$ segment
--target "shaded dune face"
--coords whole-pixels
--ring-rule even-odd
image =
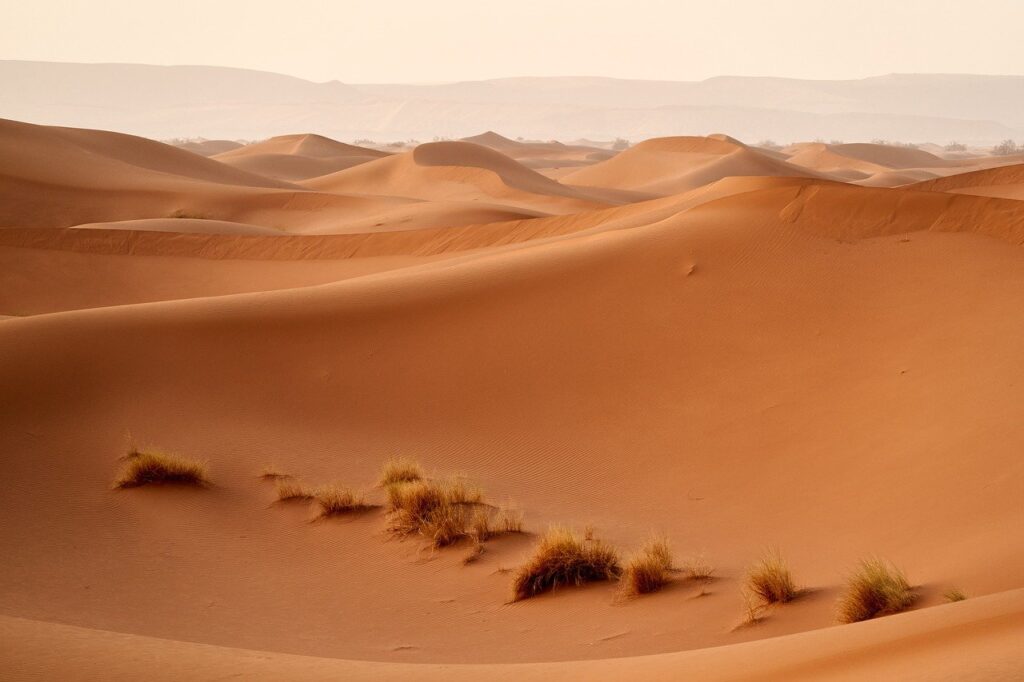
[[[10,485],[0,497],[0,670],[7,676],[177,679],[231,674],[260,679],[826,679],[972,676],[981,660],[998,680],[1023,673],[1016,645],[1024,622],[1024,541],[1010,530],[1024,524],[1021,403],[1024,324],[1024,202],[985,189],[1014,187],[1016,166],[995,167],[899,188],[859,186],[829,171],[762,153],[729,137],[652,139],[555,180],[509,156],[555,153],[495,135],[426,145],[294,182],[240,172],[238,166],[135,138],[10,123],[0,130],[19,163],[4,166],[0,271],[0,449]],[[654,536],[669,540],[674,561],[653,593],[625,598],[614,569],[597,574],[578,562],[542,585],[583,574],[586,585],[564,584],[510,604],[513,576],[551,525],[575,528],[577,549],[592,541],[630,558]],[[837,627],[837,604],[859,561],[882,556],[908,577],[908,612]],[[442,480],[459,532],[438,543],[436,509],[397,538],[392,499],[412,499],[379,484],[383,464],[397,457],[427,485]],[[741,588],[765,548],[777,548],[795,582],[783,600],[747,614]],[[331,159],[348,153],[340,142],[300,134],[228,151],[223,157]],[[202,471],[201,486],[155,474],[113,491],[131,449]],[[908,175],[927,172],[899,149],[826,149]],[[468,513],[521,510],[526,530],[481,538]],[[166,198],[215,215],[168,217]],[[31,150],[65,154],[71,161],[52,171]],[[942,594],[955,588],[970,598],[948,604]]]

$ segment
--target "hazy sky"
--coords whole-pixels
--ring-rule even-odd
[[[1024,74],[1024,0],[699,0],[290,0],[265,4],[257,0],[0,0],[0,59],[238,66],[285,73],[319,81],[336,79],[350,83],[451,81],[509,76],[585,75],[694,81],[717,75],[770,75],[809,78],[856,78],[893,72],[931,72]]]

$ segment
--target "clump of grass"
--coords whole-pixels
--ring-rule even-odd
[[[206,215],[202,213],[189,211],[185,209],[177,209],[168,216],[169,218],[180,219],[206,219]]]
[[[765,604],[745,586],[741,590],[741,595],[744,605],[744,612],[745,616],[742,625],[750,626],[755,625],[760,622],[762,614]]]
[[[369,508],[361,494],[345,487],[334,485],[327,485],[316,489],[312,494],[320,509],[319,518],[325,517],[345,515],[364,511]]]
[[[281,472],[275,465],[266,465],[260,470],[259,478],[270,481],[275,481],[275,480],[291,478],[289,474]]]
[[[126,458],[124,467],[114,482],[115,488],[128,488],[151,484],[174,484],[203,486],[209,483],[206,465],[201,462],[162,452],[147,450],[143,451],[133,448]]]
[[[846,590],[839,603],[839,612],[840,620],[847,623],[858,622],[881,616],[890,615],[904,610],[912,604],[916,597],[903,573],[889,563],[880,559],[863,560],[848,580]]]
[[[652,538],[639,552],[630,557],[626,564],[622,577],[625,593],[633,596],[651,593],[659,590],[671,580],[673,558],[668,541],[664,538]]]
[[[519,533],[523,532],[523,516],[521,511],[505,507],[500,507],[496,510],[492,522],[493,533]]]
[[[967,598],[966,594],[962,590],[958,588],[951,588],[944,593],[944,598],[949,602],[956,602],[966,600]]]
[[[315,491],[309,489],[301,482],[294,479],[282,477],[276,478],[276,492],[278,501],[286,502],[284,501],[308,500],[315,497]]]
[[[419,463],[412,459],[404,457],[399,458],[391,458],[384,465],[381,474],[379,484],[382,487],[386,487],[396,484],[405,483],[422,480],[425,476]]]
[[[682,572],[687,579],[700,582],[709,582],[713,579],[715,568],[707,561],[703,555],[699,555],[688,559],[683,563]]]
[[[764,604],[786,603],[794,599],[798,593],[789,568],[777,550],[771,550],[754,565],[748,572],[746,578],[746,586],[750,593]]]
[[[597,539],[585,540],[573,531],[562,527],[552,527],[542,538],[530,559],[518,569],[513,581],[513,601],[522,600],[564,585],[579,585],[589,582],[613,580],[619,577],[622,572],[617,551],[613,547]]]
[[[436,548],[445,547],[482,530],[484,535],[490,535],[489,519],[482,517],[478,507],[482,505],[482,492],[460,479],[451,478],[442,481],[422,480],[393,483],[387,486],[389,517],[388,530],[395,535],[404,536],[418,534],[424,537]]]

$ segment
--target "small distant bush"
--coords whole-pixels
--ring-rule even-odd
[[[1000,156],[1011,155],[1022,152],[1022,148],[1018,147],[1014,140],[1008,139],[992,148],[991,152],[993,155]]]
[[[259,476],[262,480],[272,481],[280,479],[290,478],[290,475],[281,471],[274,465],[266,465],[261,470]]]
[[[715,569],[706,559],[703,555],[688,558],[682,565],[682,572],[687,579],[700,582],[709,582],[713,579]]]
[[[967,598],[966,594],[958,588],[951,588],[944,593],[944,598],[949,602],[956,602],[966,600]]]
[[[664,538],[652,538],[640,551],[629,558],[623,571],[622,580],[625,593],[633,596],[655,592],[661,589],[670,582],[673,568],[673,558],[668,541]]]
[[[772,139],[765,139],[758,142],[757,146],[766,149],[777,151],[782,149],[782,146],[778,144]]]
[[[276,491],[278,501],[285,501],[308,500],[315,497],[315,492],[309,489],[302,483],[289,477],[277,478]]]
[[[134,449],[127,455],[124,467],[114,482],[116,488],[128,488],[151,484],[176,484],[202,486],[208,483],[206,466],[201,462],[158,451],[141,451]]]
[[[615,151],[621,151],[629,148],[630,144],[629,140],[622,138],[616,138],[612,144],[611,149]]]
[[[963,152],[967,150],[967,145],[954,141],[953,141],[948,144],[944,146],[944,150],[948,152]]]
[[[184,209],[178,209],[171,213],[168,217],[176,219],[195,219],[199,220],[206,219],[205,215],[201,213],[188,211]]]
[[[798,592],[788,567],[777,550],[772,550],[759,560],[748,572],[746,578],[746,588],[764,604],[786,603],[795,598]]]
[[[346,487],[334,485],[327,485],[316,489],[312,494],[320,509],[319,517],[327,517],[345,515],[361,512],[369,509],[362,495]]]
[[[571,530],[560,527],[552,527],[543,537],[527,562],[518,569],[513,579],[513,601],[519,601],[562,586],[579,585],[589,582],[616,580],[621,574],[622,570],[616,549],[599,540],[585,540]]]
[[[395,484],[421,480],[425,477],[422,469],[418,462],[409,458],[400,457],[389,459],[384,465],[380,476],[379,485],[385,487]]]
[[[861,562],[858,567],[848,580],[846,590],[839,603],[839,615],[842,622],[851,623],[897,613],[908,608],[916,598],[905,576],[899,569],[880,559],[869,559]]]

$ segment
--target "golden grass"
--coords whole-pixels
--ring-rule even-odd
[[[786,603],[794,599],[799,594],[789,569],[778,550],[771,550],[751,567],[746,576],[746,587],[748,591],[764,604]]]
[[[354,491],[349,488],[335,485],[325,485],[313,491],[312,495],[320,509],[318,517],[327,517],[351,514],[361,512],[371,508],[366,503],[362,494]]]
[[[673,560],[671,550],[666,538],[652,538],[640,551],[629,558],[623,572],[622,578],[625,594],[633,596],[651,593],[659,590],[671,581],[671,577]]]
[[[715,568],[701,555],[689,558],[684,562],[681,570],[686,578],[690,580],[702,582],[709,582],[713,579]]]
[[[289,474],[282,472],[274,465],[266,465],[260,471],[259,478],[270,481],[291,478]]]
[[[133,448],[126,457],[125,465],[114,482],[115,488],[128,488],[151,484],[173,484],[203,486],[209,483],[206,465],[201,462],[162,452],[149,450],[143,451]]]
[[[484,519],[479,508],[482,504],[482,492],[457,477],[444,480],[418,480],[394,483],[387,486],[389,519],[388,530],[395,535],[404,536],[418,534],[424,537],[436,548],[444,547],[471,536],[482,527],[486,535],[489,535],[489,520]]]
[[[841,621],[851,623],[900,612],[909,607],[916,598],[905,576],[900,570],[889,563],[880,559],[863,560],[847,581],[846,591],[839,601],[839,616]]]
[[[410,458],[401,457],[399,458],[391,458],[384,465],[380,476],[379,485],[382,487],[387,487],[394,484],[405,483],[422,480],[425,477],[422,469],[418,462]]]
[[[967,598],[966,594],[958,588],[952,588],[948,590],[943,595],[947,602],[956,602],[966,600]]]
[[[523,514],[519,510],[506,507],[498,507],[491,522],[493,533],[519,533],[523,532]]]
[[[276,492],[278,501],[284,501],[307,500],[314,498],[316,491],[309,489],[300,481],[290,478],[284,478],[280,477],[276,479]]]
[[[518,569],[513,581],[513,601],[518,601],[566,585],[580,585],[587,582],[613,580],[619,577],[622,571],[616,549],[599,540],[586,540],[573,531],[562,527],[551,527],[542,538],[528,561]]]

